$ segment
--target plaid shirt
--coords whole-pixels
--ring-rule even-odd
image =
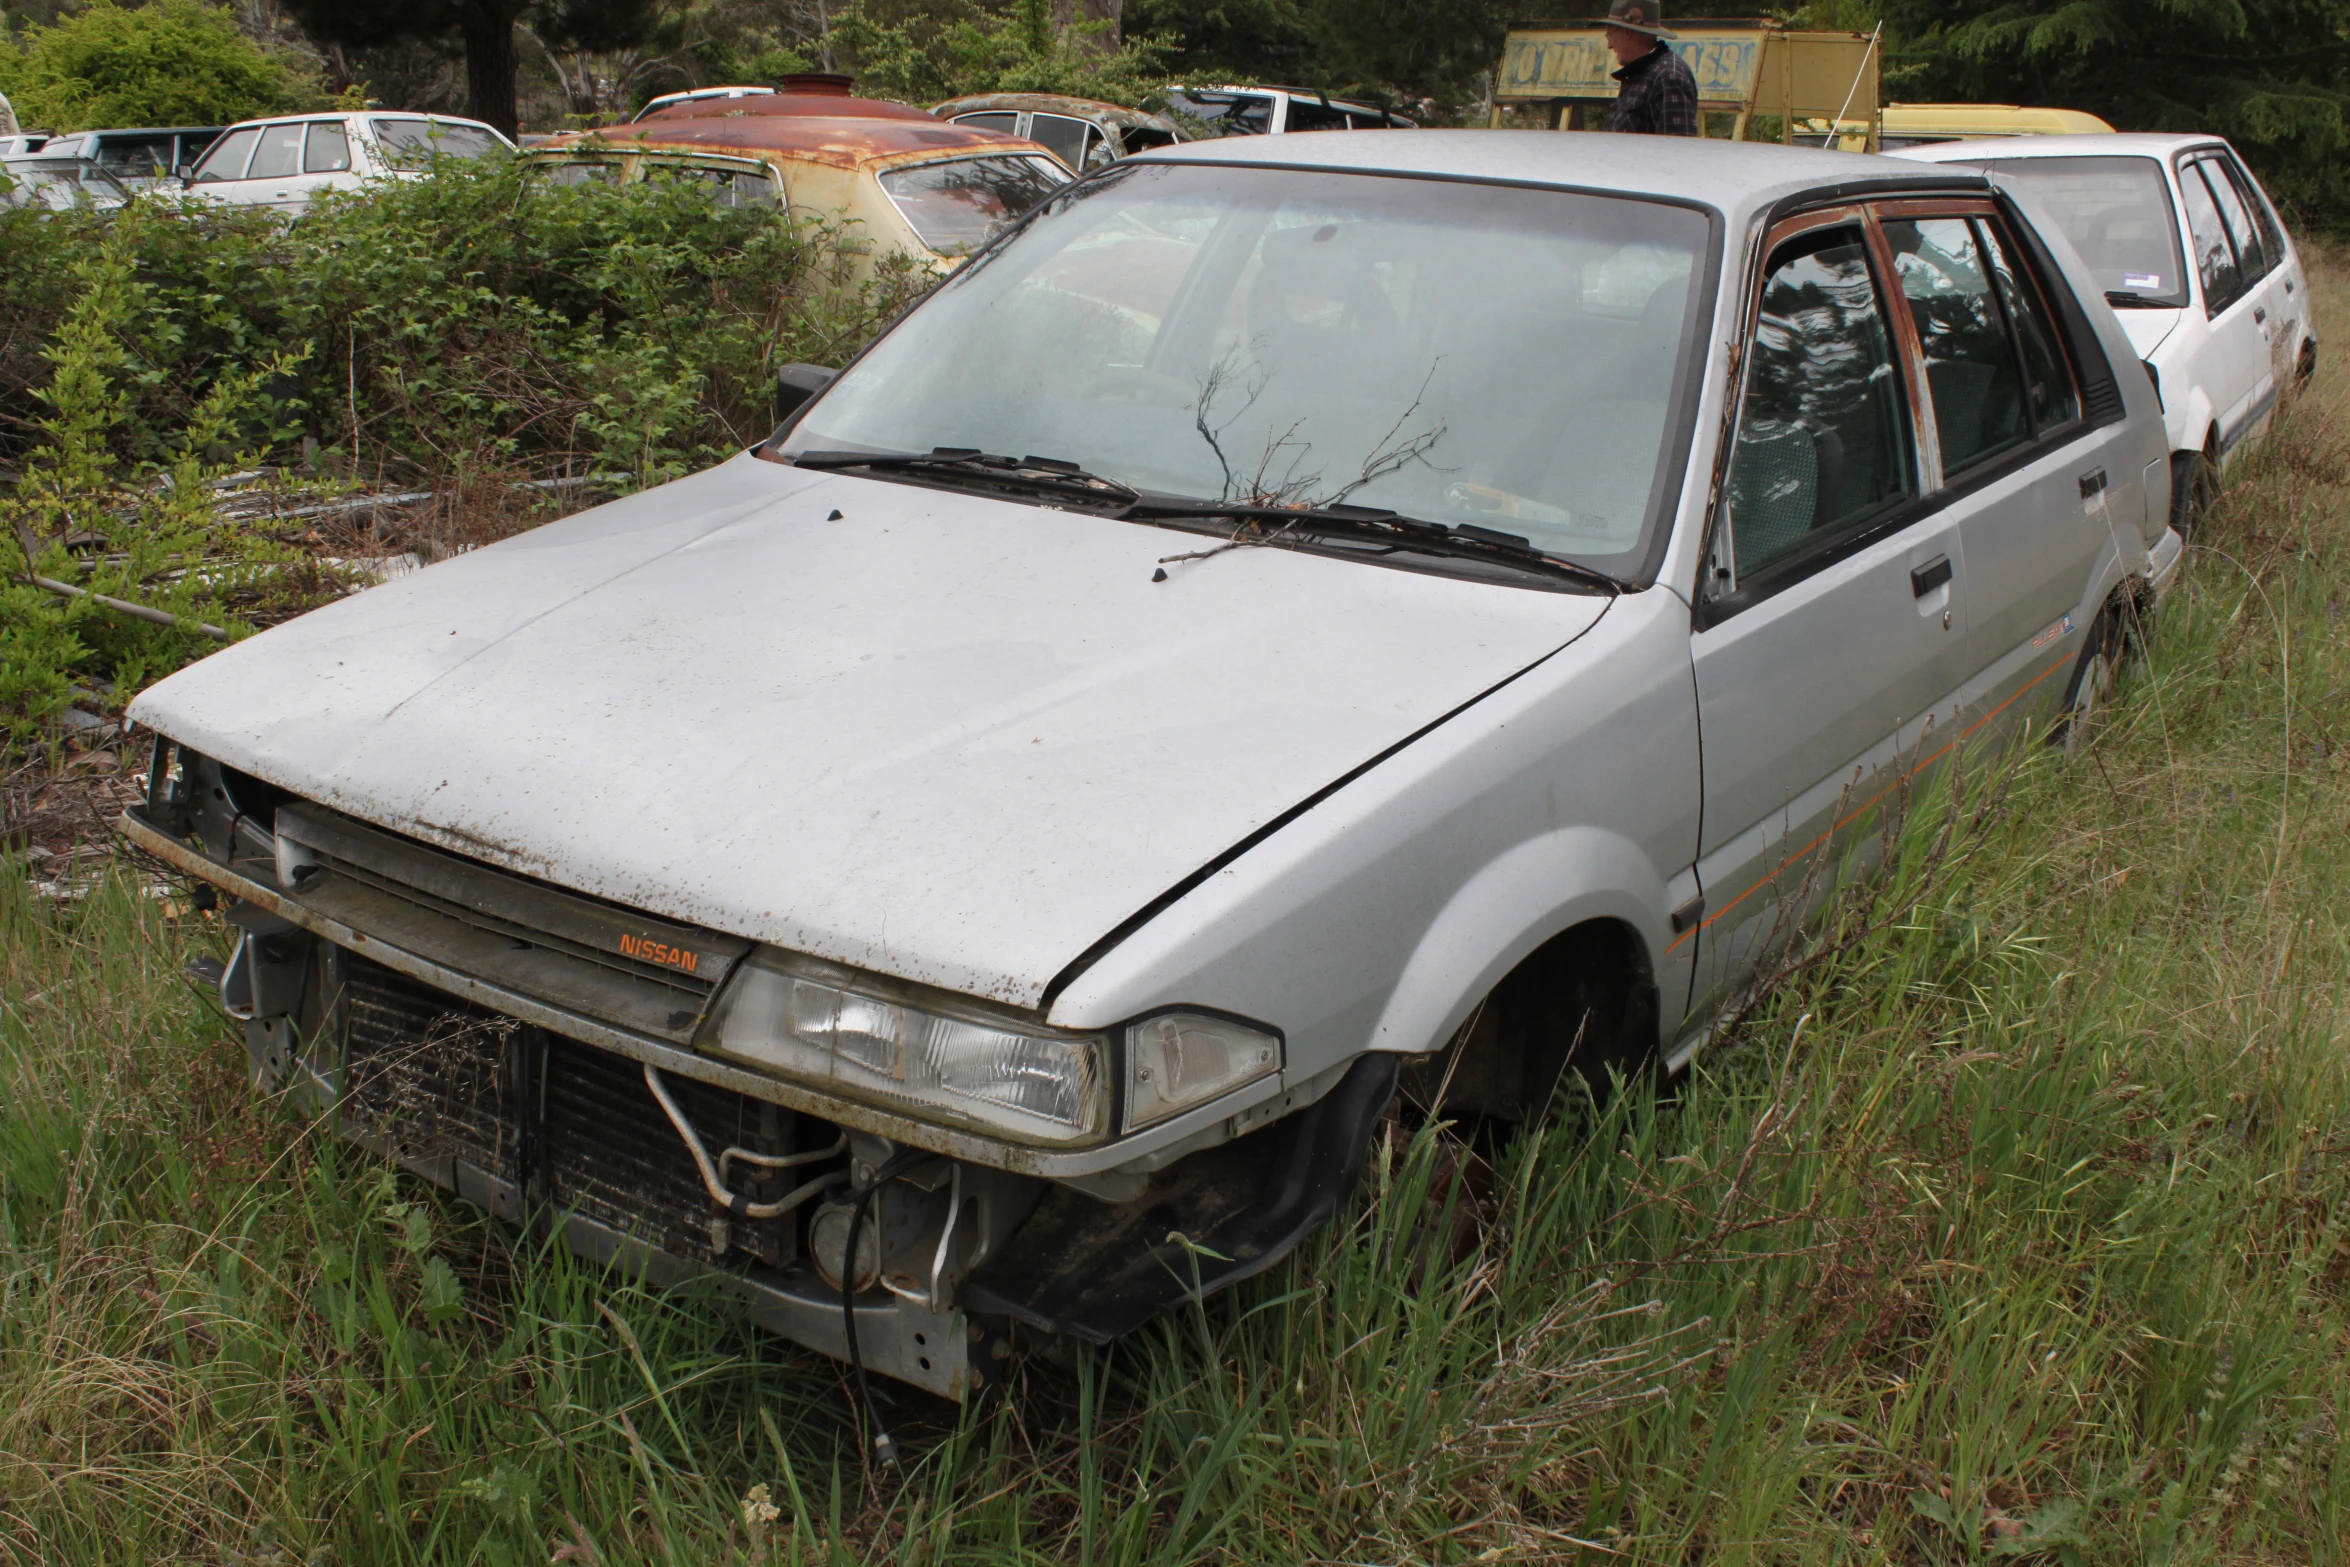
[[[1607,116],[1606,131],[1687,136],[1699,135],[1696,87],[1690,69],[1662,42],[1648,54],[1612,74],[1620,86],[1620,94]]]

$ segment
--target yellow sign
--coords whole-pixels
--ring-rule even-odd
[[[1680,24],[1668,45],[1693,74],[1702,110],[1739,114],[1738,135],[1752,115],[1777,117],[1791,139],[1797,123],[1807,118],[1859,122],[1869,143],[1880,111],[1878,41],[1868,33],[1790,30],[1768,21],[1697,21]],[[1603,22],[1547,24],[1510,30],[1494,93],[1496,115],[1505,103],[1605,102],[1617,97],[1616,62],[1606,43]]]
[[[1613,98],[1619,90],[1611,74],[1618,68],[1598,24],[1509,32],[1495,94],[1501,101],[1570,98]],[[1690,70],[1696,82],[1701,103],[1711,107],[1740,108],[1753,96],[1766,35],[1758,25],[1735,29],[1681,29],[1669,46]]]

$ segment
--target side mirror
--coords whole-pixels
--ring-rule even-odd
[[[775,417],[779,426],[786,422],[806,403],[829,384],[840,373],[835,369],[804,363],[794,363],[783,366],[778,372],[774,408]]]

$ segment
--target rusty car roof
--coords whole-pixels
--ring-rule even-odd
[[[666,150],[720,152],[748,156],[779,153],[791,159],[852,169],[923,152],[945,154],[1002,151],[1050,155],[1035,143],[997,132],[947,124],[917,110],[914,120],[839,115],[824,117],[801,114],[770,116],[751,113],[652,120],[579,133],[548,143],[549,150]]]

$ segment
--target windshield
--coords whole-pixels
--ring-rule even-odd
[[[115,179],[93,164],[61,163],[49,166],[11,161],[4,165],[7,188],[0,192],[0,201],[13,208],[35,207],[61,211],[79,207],[110,209],[124,205],[129,193]]]
[[[942,255],[963,255],[985,243],[1012,220],[1024,214],[1065,183],[1069,176],[1045,158],[1033,156],[992,156],[905,166],[883,172],[878,181],[926,247]]]
[[[403,119],[375,119],[373,129],[390,167],[415,170],[427,168],[433,156],[477,157],[505,150],[505,144],[488,128],[451,120]]]
[[[1520,188],[1321,172],[1128,163],[1057,204],[983,266],[955,277],[833,384],[786,439],[782,449],[926,453],[941,446],[1060,459],[1146,492],[1252,505],[1352,504],[1503,531],[1616,576],[1639,575],[1675,437],[1710,223],[1700,212],[1659,202]]]
[[[2085,261],[2101,290],[2141,296],[2147,304],[2184,308],[2188,298],[2177,223],[2160,161],[2142,156],[2007,158],[1985,166],[2015,183],[2044,206]]]

